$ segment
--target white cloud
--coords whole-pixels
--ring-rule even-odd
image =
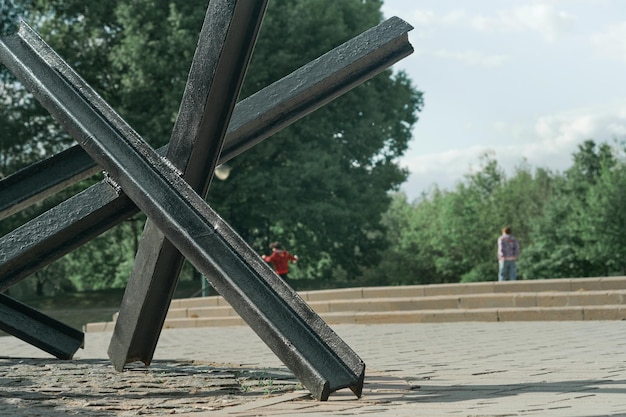
[[[385,17],[397,16],[407,21],[418,28],[430,25],[436,23],[438,19],[435,13],[430,10],[412,7],[413,5],[408,6],[401,1],[397,2],[384,2],[382,9]]]
[[[470,13],[464,8],[454,8],[444,13],[439,14],[431,10],[413,7],[413,2],[398,0],[384,3],[383,10],[387,16],[396,15],[400,16],[416,27],[418,32],[439,26],[447,26],[468,27],[482,32],[495,33],[537,33],[546,40],[550,42],[555,40],[564,34],[571,32],[578,20],[577,16],[558,7],[558,2],[552,2],[538,1],[517,7],[498,11],[492,14],[482,14]],[[561,4],[568,5],[567,1]]]
[[[502,65],[510,58],[506,55],[490,55],[484,54],[478,51],[468,50],[460,52],[444,50],[440,50],[433,53],[433,55],[440,58],[457,60],[474,66],[491,67],[497,67]]]
[[[621,135],[626,129],[626,101],[612,103],[602,107],[591,107],[573,110],[553,115],[541,117],[537,122],[536,129],[538,135],[545,143],[561,144],[578,143],[586,139],[593,139],[597,141],[610,140]]]
[[[622,22],[622,23],[609,26],[603,32],[593,35],[591,39],[592,44],[602,56],[606,56],[613,59],[620,60],[626,63],[626,22]]]
[[[384,7],[396,7],[416,29],[409,33],[410,41],[420,50],[396,66],[405,70],[425,94],[425,107],[415,128],[414,148],[400,162],[413,173],[403,188],[412,199],[435,183],[444,188],[452,187],[480,162],[480,154],[492,149],[499,163],[511,169],[525,161],[532,167],[542,167],[561,172],[571,166],[573,154],[582,141],[590,139],[601,142],[626,139],[626,88],[619,83],[626,61],[626,4],[616,0],[519,0],[506,2],[495,0],[475,2],[423,0],[385,0]],[[593,59],[595,52],[611,58],[600,63]],[[617,98],[625,98],[621,103],[613,102]]]
[[[436,21],[436,17],[435,13],[429,10],[413,9],[410,13],[408,19],[416,25],[423,26],[432,24]]]
[[[441,19],[442,22],[449,25],[457,25],[462,24],[468,20],[468,16],[467,12],[463,9],[454,9],[444,15]]]
[[[482,147],[473,147],[469,149],[455,149],[445,152],[420,155],[415,155],[403,161],[403,165],[409,169],[411,174],[407,181],[402,187],[411,201],[416,198],[423,192],[427,192],[432,186],[436,185],[442,189],[452,189],[463,177],[469,171],[470,167],[478,162],[480,155],[484,154],[489,149]]]
[[[473,16],[469,18],[469,25],[475,29],[487,32],[534,32],[539,33],[546,41],[553,41],[563,34],[571,31],[576,20],[575,16],[564,11],[555,9],[552,5],[540,3],[523,6],[508,10],[498,12],[495,16]]]
[[[508,175],[512,175],[515,168],[525,161],[532,167],[540,167],[560,172],[571,166],[572,155],[584,140],[591,139],[598,143],[622,139],[626,139],[626,100],[608,104],[602,107],[591,107],[572,110],[538,117],[532,125],[515,125],[496,121],[492,126],[499,136],[504,138],[502,144],[491,146],[474,146],[454,149],[443,152],[409,156],[403,159],[403,164],[411,171],[411,176],[402,188],[411,199],[417,198],[422,192],[427,191],[434,183],[443,189],[451,189],[469,173],[471,168],[479,165],[480,156],[487,152],[491,153]]]

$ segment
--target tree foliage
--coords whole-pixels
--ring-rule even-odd
[[[377,261],[377,254],[384,244],[380,220],[390,201],[387,191],[397,188],[406,178],[406,172],[397,165],[397,158],[406,151],[411,134],[410,130],[422,105],[422,98],[403,73],[394,75],[387,71],[279,133],[234,160],[230,179],[222,183],[214,183],[209,195],[210,201],[258,251],[265,251],[270,241],[279,240],[301,257],[295,276],[332,278],[338,272],[350,277],[358,275],[361,269]],[[341,2],[281,0],[270,2],[244,86],[243,96],[249,95],[380,22],[380,1],[345,1]]]
[[[388,228],[389,245],[380,264],[366,273],[364,281],[380,284],[409,283],[436,283],[466,281],[487,281],[497,279],[496,241],[504,225],[511,225],[522,246],[522,254],[519,260],[520,277],[526,279],[602,276],[625,273],[623,254],[626,250],[626,239],[623,232],[626,218],[622,208],[626,202],[623,191],[626,185],[626,162],[623,145],[596,144],[592,139],[580,144],[576,153],[572,154],[572,166],[561,175],[539,167],[534,170],[522,163],[509,179],[489,154],[482,156],[479,170],[469,172],[453,191],[443,191],[436,188],[413,203],[407,203],[405,195],[397,194],[383,222]]]
[[[408,174],[397,162],[408,147],[412,128],[423,105],[423,97],[405,73],[386,71],[229,162],[231,175],[224,181],[214,180],[207,200],[259,254],[265,252],[269,242],[277,240],[302,259],[290,275],[296,288],[347,285],[421,284],[495,280],[497,275],[496,241],[503,226],[510,225],[523,246],[519,266],[520,278],[529,279],[605,275],[625,272],[625,206],[626,164],[623,145],[583,141],[572,156],[572,165],[563,174],[522,162],[508,177],[493,155],[487,152],[452,190],[433,188],[411,203],[398,189]],[[167,143],[175,119],[207,3],[182,0],[114,0],[103,2],[80,0],[1,0],[0,22],[3,32],[15,27],[17,19],[24,16],[42,35],[149,143],[156,147]],[[381,0],[271,0],[239,98],[245,98],[381,21]],[[36,292],[98,289],[125,285],[144,219],[138,215],[36,274],[29,284]],[[70,145],[71,141],[4,68],[0,68],[0,172],[3,176]],[[4,233],[99,178],[95,178],[0,223]]]
[[[534,218],[541,214],[552,192],[553,176],[546,170],[538,169],[533,173],[528,165],[520,165],[509,180],[492,155],[484,154],[480,161],[479,168],[467,174],[454,190],[444,191],[436,187],[429,193],[412,203],[408,203],[404,194],[397,194],[391,207],[385,217],[385,224],[389,229],[387,235],[389,243],[382,263],[368,272],[367,277],[377,276],[379,284],[401,282],[419,283],[423,284],[434,283],[485,281],[497,279],[496,242],[503,225],[512,225],[523,247],[532,240],[527,228]]]
[[[422,96],[405,74],[388,70],[233,160],[231,174],[227,181],[214,181],[208,199],[221,215],[259,252],[265,252],[270,241],[279,240],[302,260],[290,276],[301,279],[355,278],[367,267],[375,264],[384,245],[384,229],[380,222],[391,201],[388,191],[397,189],[408,173],[398,165],[398,158],[407,150],[412,128],[423,105]],[[76,71],[154,147],[167,143],[176,116],[208,1],[192,2],[184,0],[114,0],[103,2],[80,0],[28,0],[20,13]],[[246,97],[380,22],[382,1],[374,0],[273,0],[269,4],[240,96]],[[132,255],[133,228],[126,224],[64,258],[55,268],[64,273],[75,288],[83,289],[125,284],[121,278]],[[44,112],[33,103],[40,125],[33,124],[31,132],[24,129],[28,106],[15,106],[19,114],[10,132],[19,132],[36,149],[47,147],[36,155],[2,145],[2,157],[13,158],[24,156],[24,165],[68,146],[71,141]],[[3,82],[0,97],[9,97],[7,83]],[[13,172],[18,166],[13,162],[6,172]]]
[[[604,237],[593,230],[593,214],[590,210],[590,194],[597,194],[600,190],[598,186],[604,172],[610,172],[616,161],[613,155],[613,149],[607,144],[596,145],[592,140],[588,140],[579,145],[578,152],[573,155],[573,165],[559,178],[557,190],[548,202],[542,215],[536,218],[529,231],[534,237],[532,246],[528,248],[520,264],[528,276],[536,278],[584,277],[589,276],[607,275],[609,271],[604,260],[592,254],[591,249],[597,239],[604,240]]]

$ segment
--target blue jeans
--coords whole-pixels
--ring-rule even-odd
[[[507,281],[507,275],[509,280],[514,281],[516,280],[516,261],[512,260],[499,260],[499,272],[498,281]]]

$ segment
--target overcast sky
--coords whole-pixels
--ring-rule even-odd
[[[408,35],[415,52],[393,67],[405,71],[424,95],[425,106],[415,127],[410,149],[400,163],[411,171],[411,177],[402,187],[412,201],[434,184],[450,190],[467,173],[479,166],[480,155],[489,152],[508,173],[525,161],[533,168],[542,167],[561,172],[571,165],[571,156],[585,139],[611,143],[626,138],[626,1],[622,0],[411,0],[385,0],[383,11],[386,17],[398,16],[415,27]]]

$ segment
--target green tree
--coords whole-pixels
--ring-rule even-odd
[[[69,141],[67,135],[53,122],[51,118],[15,78],[6,67],[0,65],[0,179],[38,160],[44,158],[47,154],[57,152],[65,147]],[[30,292],[42,295],[46,289],[67,289],[70,285],[64,276],[62,264],[39,272],[24,284],[21,289],[16,289],[15,293]],[[0,2],[0,32],[4,35],[14,33],[17,29],[19,20],[25,16],[28,8],[32,5],[31,1],[16,1],[6,0]],[[0,222],[0,234],[4,235],[61,200],[53,198],[37,204]]]
[[[227,181],[214,183],[209,195],[210,201],[258,251],[266,251],[269,241],[280,240],[301,257],[295,277],[317,277],[358,276],[361,269],[378,261],[377,253],[385,246],[380,221],[390,202],[388,191],[396,189],[406,178],[406,172],[397,165],[397,159],[406,149],[411,136],[410,130],[422,105],[422,97],[403,73],[395,75],[387,71],[281,132],[232,161],[231,177]],[[243,97],[276,80],[379,22],[381,18],[379,1],[306,1],[283,0],[270,2],[244,86]]]
[[[408,174],[396,161],[407,149],[412,127],[422,106],[422,96],[405,74],[389,70],[232,161],[231,177],[225,182],[214,181],[209,200],[248,242],[262,253],[270,240],[280,240],[303,259],[292,275],[296,277],[355,277],[363,267],[376,263],[384,241],[380,219],[392,199],[387,192],[397,189]],[[60,55],[72,66],[154,147],[167,142],[176,115],[207,3],[182,0],[115,0],[96,3],[84,0],[29,0],[25,16]],[[269,5],[240,98],[246,97],[381,21],[381,1],[365,0],[273,0]],[[83,262],[120,262],[77,253],[66,256],[67,270]],[[121,251],[133,237],[127,228],[116,237]],[[47,130],[36,128],[36,132],[46,132],[46,137],[38,137],[35,143],[46,143],[50,138]],[[60,149],[68,144],[67,136],[54,141]],[[42,123],[47,127],[56,125],[47,119]]]
[[[622,274],[626,273],[626,262],[623,255],[626,251],[626,214],[623,209],[626,203],[626,196],[623,192],[626,188],[626,162],[621,151],[621,158],[617,159],[606,158],[601,167],[600,176],[595,185],[588,192],[588,208],[584,221],[585,228],[584,237],[587,257],[607,266],[606,274],[617,273]],[[613,151],[618,152],[617,147]]]
[[[553,192],[554,183],[553,174],[543,169],[537,169],[534,173],[526,163],[518,166],[509,180],[492,155],[486,153],[479,159],[479,168],[468,173],[452,191],[444,191],[436,187],[410,205],[403,194],[396,195],[390,208],[383,218],[388,244],[381,263],[365,274],[366,282],[394,284],[401,283],[418,283],[423,284],[466,281],[482,281],[495,280],[497,275],[496,242],[504,225],[512,225],[521,243],[530,242],[529,226],[543,211],[545,202],[549,200]]]
[[[381,219],[386,231],[387,244],[379,263],[365,272],[360,285],[397,285],[441,283],[433,259],[438,256],[432,244],[434,237],[430,235],[435,231],[436,227],[427,227],[438,223],[437,205],[433,201],[436,197],[421,200],[412,204],[408,203],[406,195],[401,192],[393,193],[393,200],[388,210]]]
[[[589,244],[593,240],[589,220],[590,216],[589,195],[597,185],[604,169],[609,169],[616,163],[610,146],[606,144],[597,145],[593,140],[587,140],[578,146],[578,151],[573,156],[573,164],[556,183],[554,195],[546,204],[542,214],[534,219],[530,232],[532,241],[531,245],[525,249],[520,261],[520,267],[529,279],[597,276],[607,274],[607,267],[603,260],[594,256]]]

